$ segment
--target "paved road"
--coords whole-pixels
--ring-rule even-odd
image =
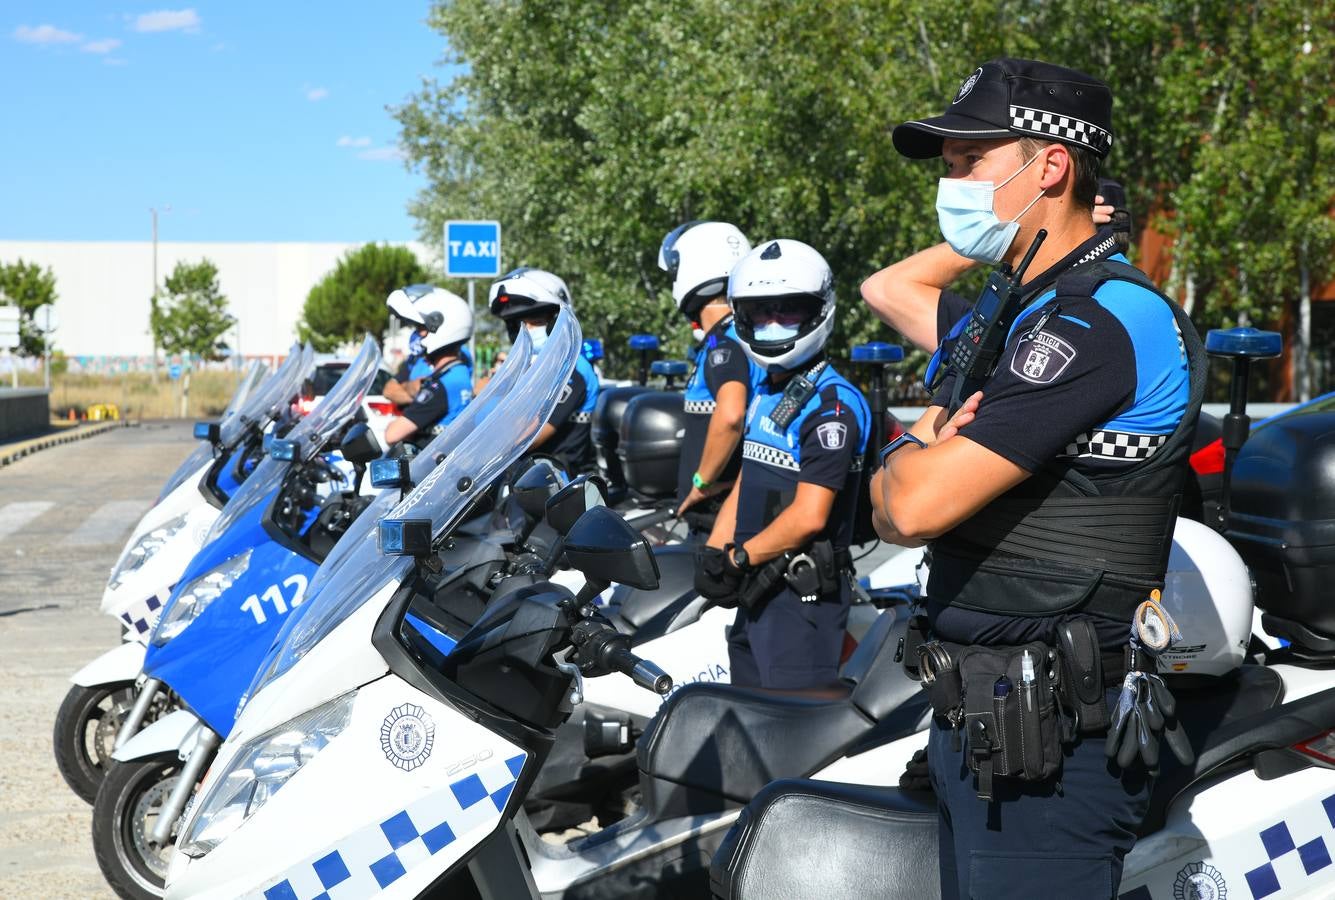
[[[192,447],[189,423],[145,424],[46,450],[0,470],[0,697],[0,870],[0,897],[83,898],[111,897],[94,859],[90,835],[91,809],[69,791],[55,768],[50,742],[55,712],[66,693],[69,675],[119,640],[119,626],[97,610],[109,570],[136,520],[152,504],[162,484]]]

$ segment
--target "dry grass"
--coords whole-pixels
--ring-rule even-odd
[[[96,404],[117,404],[123,419],[177,418],[205,419],[221,414],[235,390],[239,374],[232,371],[201,371],[190,374],[188,401],[183,415],[181,391],[184,379],[174,381],[162,374],[154,385],[150,374],[137,373],[114,376],[61,374],[52,376],[50,406],[53,418],[65,419],[71,407],[80,417],[89,406]],[[19,380],[21,386],[41,386],[41,375],[22,374]]]

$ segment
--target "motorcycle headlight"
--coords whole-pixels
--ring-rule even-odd
[[[125,578],[140,568],[165,545],[176,534],[186,525],[187,515],[181,515],[165,522],[139,538],[117,563],[111,574],[108,585],[112,589],[118,588]]]
[[[231,587],[248,568],[252,551],[248,549],[243,553],[233,557],[202,575],[184,587],[160,618],[151,638],[152,646],[161,647],[178,635],[203,612],[211,602]]]
[[[226,770],[220,772],[206,793],[199,798],[194,810],[188,811],[178,846],[181,851],[194,859],[205,855],[229,836],[283,787],[293,776],[346,728],[357,692],[354,690],[309,711],[257,737],[243,746],[235,755]]]

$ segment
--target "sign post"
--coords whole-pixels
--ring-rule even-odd
[[[18,388],[17,375],[18,361],[17,357],[12,351],[20,346],[20,332],[19,328],[20,308],[15,305],[0,305],[0,348],[11,352],[7,354],[10,364],[12,384],[14,388]]]
[[[444,246],[445,276],[452,278],[464,278],[468,280],[468,304],[476,319],[474,291],[476,278],[495,279],[501,274],[501,230],[499,222],[488,220],[474,221],[452,220],[446,222],[444,228]],[[473,364],[477,365],[475,338],[470,337],[469,349]]]
[[[43,335],[42,352],[45,390],[50,390],[50,373],[49,368],[50,346],[49,335],[58,328],[59,318],[52,304],[44,304],[35,309],[33,315],[33,321],[36,327]]]

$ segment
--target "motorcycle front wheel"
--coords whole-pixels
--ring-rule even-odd
[[[177,753],[169,752],[145,759],[111,764],[94,804],[92,832],[95,854],[99,865],[110,886],[122,897],[132,900],[150,900],[162,897],[165,892],[165,879],[174,849],[177,824],[173,827],[168,843],[160,847],[149,840],[161,809],[175,786],[182,764]]]
[[[56,764],[65,782],[82,799],[91,805],[94,801],[110,761],[118,731],[135,698],[135,682],[131,680],[91,687],[75,685],[71,687],[57,713],[53,730],[53,747]]]

